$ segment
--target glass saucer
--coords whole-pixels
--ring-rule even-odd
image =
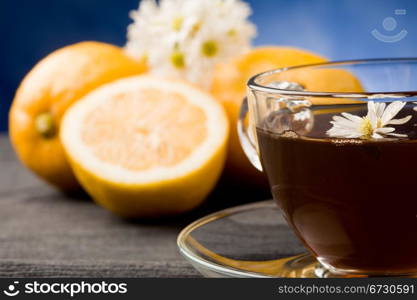
[[[242,277],[251,278],[270,277],[295,278],[340,277],[335,274],[332,274],[318,263],[314,257],[307,253],[301,254],[306,251],[288,226],[278,207],[274,201],[269,200],[251,204],[243,205],[227,209],[211,214],[196,221],[186,227],[178,236],[177,243],[182,255],[205,277]]]

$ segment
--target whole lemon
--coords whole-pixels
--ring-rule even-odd
[[[109,44],[98,42],[83,42],[68,46],[53,52],[38,63],[26,76],[17,90],[9,115],[9,128],[11,141],[18,156],[23,164],[46,181],[64,190],[71,190],[77,188],[78,184],[67,161],[59,138],[60,124],[61,118],[69,106],[92,90],[101,85],[126,76],[143,73],[147,69],[145,63],[137,62],[127,56],[121,48]]]

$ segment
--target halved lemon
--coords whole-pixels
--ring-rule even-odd
[[[228,133],[228,124],[227,117],[221,105],[210,95],[188,84],[178,81],[157,78],[146,75],[125,78],[103,86],[90,93],[70,108],[65,115],[62,124],[61,139],[73,170],[78,180],[97,203],[119,215],[127,217],[151,217],[175,214],[187,211],[199,205],[213,188],[222,170],[225,158]]]

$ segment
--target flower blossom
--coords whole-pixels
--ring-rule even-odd
[[[145,58],[152,72],[166,76],[176,76],[205,87],[209,86],[214,65],[220,62],[224,62],[235,56],[247,51],[256,32],[255,26],[247,20],[251,12],[250,7],[245,3],[239,0],[162,0],[158,3],[154,0],[141,0],[138,10],[130,12],[133,22],[128,28],[128,39],[125,49],[127,53],[138,60]]]
[[[395,128],[386,126],[391,125],[399,125],[407,123],[411,118],[411,114],[401,119],[393,119],[401,110],[405,106],[406,102],[396,101],[393,102],[388,105],[385,103],[376,103],[372,101],[368,101],[368,112],[366,116],[362,117],[344,112],[339,116],[334,116],[333,121],[329,122],[334,126],[325,133],[331,137],[343,138],[380,139],[387,136],[402,137],[407,137],[407,135],[395,133]]]

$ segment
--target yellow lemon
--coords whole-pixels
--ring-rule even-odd
[[[26,76],[17,90],[9,115],[9,130],[11,141],[18,156],[24,165],[48,182],[64,190],[71,190],[79,187],[67,161],[59,139],[60,121],[67,108],[80,98],[95,88],[105,83],[124,77],[142,73],[146,71],[146,65],[142,62],[137,62],[126,55],[121,48],[108,44],[97,42],[82,42],[59,49],[50,54],[38,63]]]
[[[119,215],[126,217],[155,217],[182,213],[199,205],[213,188],[221,173],[225,159],[228,134],[228,121],[222,106],[210,95],[186,83],[144,75],[121,79],[98,88],[73,105],[66,113],[62,122],[61,139],[73,170],[80,183],[98,204]]]

